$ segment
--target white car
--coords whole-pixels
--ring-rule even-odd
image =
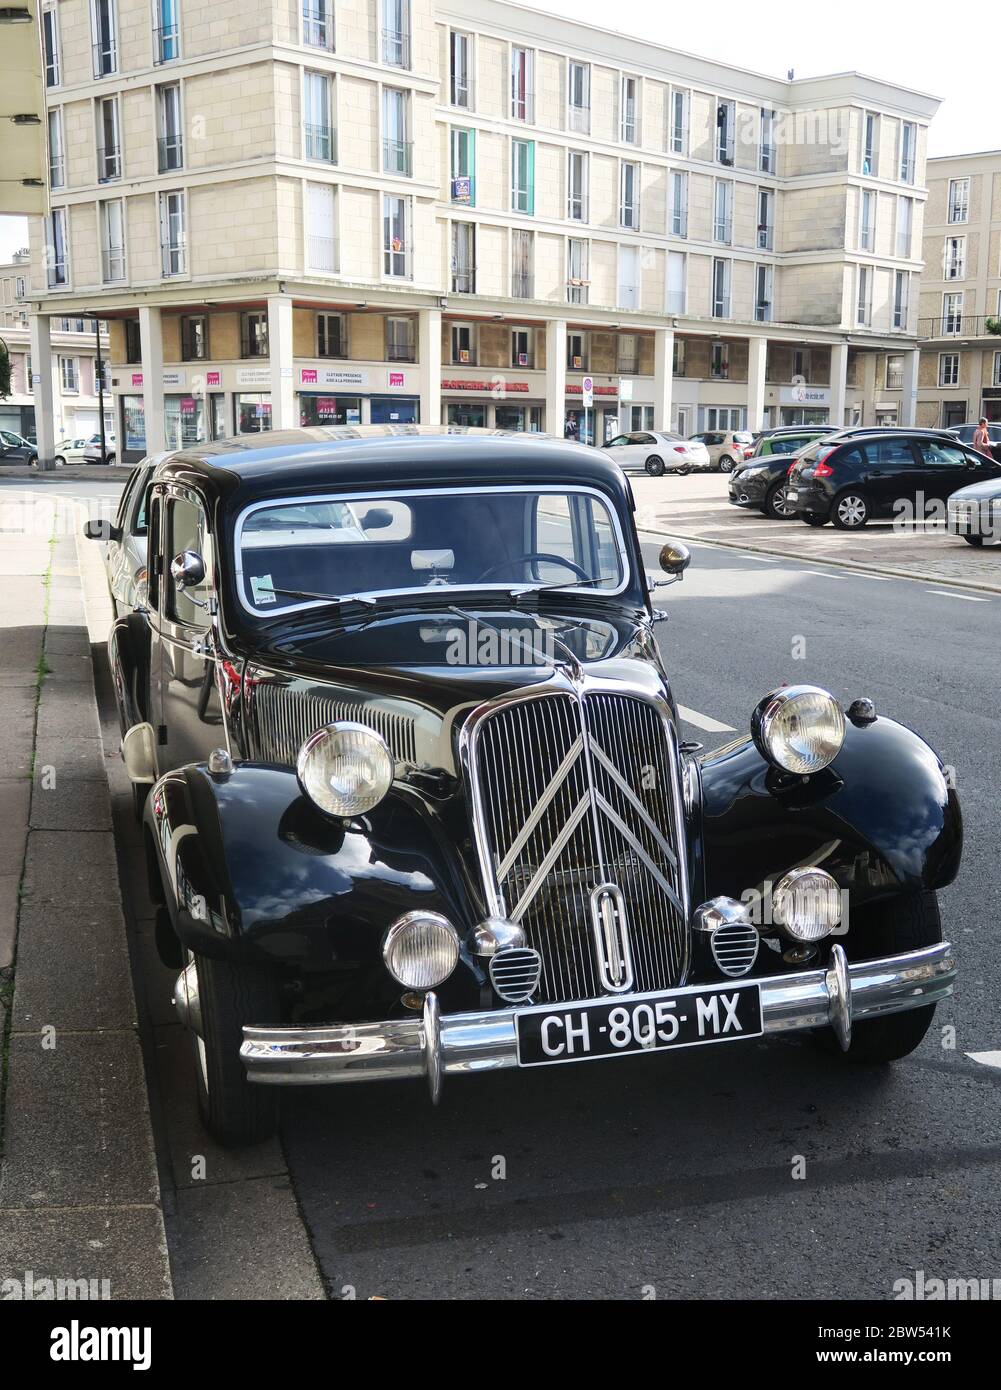
[[[101,438],[99,433],[94,433],[88,438],[84,451],[84,462],[91,464],[101,464]],[[117,452],[116,445],[116,438],[114,432],[106,432],[105,439],[106,462],[110,465],[115,464]]]
[[[703,443],[686,439],[679,434],[667,431],[640,431],[616,436],[603,446],[610,456],[625,469],[642,469],[651,476],[660,476],[667,472],[685,474],[697,470],[708,470],[710,466],[709,452]]]
[[[55,462],[57,466],[78,463],[85,461],[85,452],[90,436],[83,437],[69,437],[59,440],[55,446]]]

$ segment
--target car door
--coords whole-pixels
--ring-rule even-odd
[[[628,451],[630,447],[630,436],[626,434],[620,434],[613,437],[604,447],[604,451],[614,460],[625,467],[629,459]]]
[[[136,468],[130,475],[121,496],[114,524],[117,537],[109,540],[105,548],[105,561],[109,589],[115,609],[116,616],[121,616],[123,612],[131,611],[132,605],[128,602],[131,576],[127,564],[128,534],[130,520],[134,514],[136,496],[141,475],[145,474],[145,468]]]
[[[928,501],[944,505],[953,492],[970,483],[983,481],[1001,472],[992,461],[971,448],[963,448],[960,444],[931,439],[917,441],[917,445],[922,461],[922,486]]]
[[[919,456],[911,442],[906,436],[890,436],[876,440],[866,440],[864,446],[865,459],[859,475],[859,483],[869,499],[873,516],[886,516],[901,514],[901,508],[911,508],[911,516],[923,486],[923,467]]]

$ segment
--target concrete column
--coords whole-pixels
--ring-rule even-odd
[[[163,352],[161,312],[158,306],[140,306],[139,313],[144,409],[146,452],[150,454],[164,450],[166,446],[163,376]]]
[[[840,342],[833,345],[831,351],[831,405],[829,422],[840,429],[845,426],[845,416],[847,389],[848,342]]]
[[[549,319],[546,325],[546,408],[545,431],[558,438],[564,438],[566,419],[566,375],[567,325],[565,319]]]
[[[748,396],[746,429],[753,432],[764,429],[765,396],[768,339],[762,335],[748,338]]]
[[[436,426],[442,423],[441,384],[441,311],[436,309],[423,309],[419,311],[418,332],[418,353],[422,376],[420,403],[420,423]]]
[[[912,427],[916,424],[919,362],[919,350],[915,348],[903,353],[904,361],[901,400],[901,413],[899,423],[904,426]]]
[[[673,367],[674,333],[673,329],[656,329],[654,336],[654,428],[658,430],[673,430]]]
[[[55,468],[55,413],[54,364],[51,347],[51,321],[48,315],[32,314],[30,320],[31,363],[33,378],[30,384],[34,396],[35,425],[39,470],[50,470]]]
[[[293,370],[293,301],[289,295],[273,295],[267,299],[269,356],[270,362],[271,424],[273,430],[293,429],[299,426],[299,415],[296,405]]]

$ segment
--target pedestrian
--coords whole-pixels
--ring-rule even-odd
[[[992,457],[988,424],[986,417],[981,417],[974,434],[973,441],[973,447],[978,451]]]

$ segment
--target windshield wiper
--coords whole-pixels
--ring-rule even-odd
[[[587,587],[592,588],[601,584],[614,581],[615,576],[600,576],[578,580],[571,584],[557,582],[553,583],[537,584],[517,590],[512,590],[512,600],[517,604],[527,597],[552,591],[571,591],[575,589]]]
[[[368,606],[376,606],[377,600],[371,596],[354,594],[346,595],[331,595],[283,588],[272,585],[261,590],[265,593],[277,594],[300,599],[330,603],[343,604],[355,602]]]

